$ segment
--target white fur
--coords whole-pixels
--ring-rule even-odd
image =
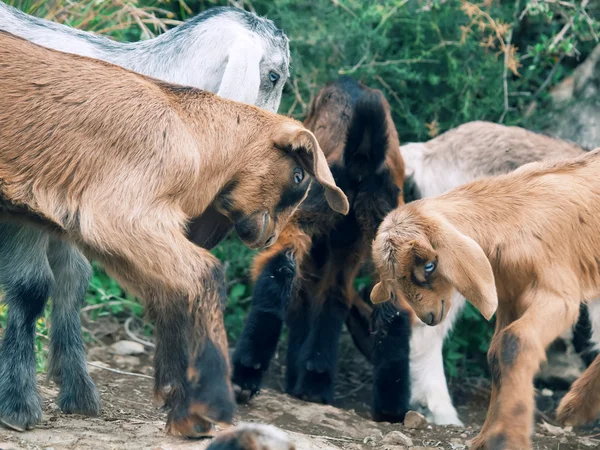
[[[289,46],[287,38],[283,33],[278,34],[272,22],[233,8],[223,8],[222,12],[204,20],[190,19],[188,23],[172,29],[152,39],[133,43],[123,43],[43,19],[27,15],[18,10],[0,2],[0,29],[24,38],[40,45],[57,50],[103,60],[143,74],[173,83],[190,86],[213,92],[232,100],[253,104],[274,112],[278,109],[283,87],[289,75]],[[252,16],[258,23],[259,32],[251,30],[244,21],[245,16]],[[281,78],[274,84],[268,79],[271,72],[277,73]]]
[[[594,348],[596,351],[600,351],[600,300],[589,302],[587,305],[592,331],[591,341],[595,344]]]

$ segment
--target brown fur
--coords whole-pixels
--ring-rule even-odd
[[[188,220],[193,218],[202,225],[202,214],[211,208],[223,219],[244,230],[248,246],[259,247],[272,243],[305,196],[312,178],[307,176],[298,184],[293,175],[299,166],[324,186],[326,200],[336,211],[347,213],[348,200],[336,185],[315,137],[294,120],[220,98],[208,92],[167,84],[100,61],[45,49],[6,33],[0,33],[0,176],[0,218],[35,223],[53,231],[81,247],[88,256],[101,262],[122,286],[144,299],[157,330],[156,373],[156,392],[171,409],[168,426],[170,431],[196,437],[195,425],[205,432],[205,419],[215,423],[230,421],[233,408],[226,337],[222,317],[223,285],[221,263],[206,250],[196,246],[186,238]],[[186,379],[186,367],[194,379],[202,379],[198,386]],[[291,192],[293,201],[279,207],[280,201]],[[195,409],[207,412],[201,415],[193,413]]]
[[[416,201],[394,211],[382,222],[373,249],[373,256],[382,281],[371,293],[374,302],[386,301],[392,292],[399,297],[404,297],[422,320],[433,325],[442,320],[453,290],[457,289],[489,319],[498,305],[496,331],[488,355],[494,382],[489,412],[481,433],[474,441],[474,449],[501,442],[504,448],[530,448],[533,428],[533,377],[545,355],[546,347],[577,320],[581,301],[591,301],[600,295],[600,238],[597,231],[600,226],[600,185],[597,174],[600,169],[600,148],[585,155],[561,162],[531,163],[509,174],[470,183],[436,197]],[[598,411],[600,398],[591,391],[597,387],[597,367],[594,366],[576,383],[558,413],[563,422],[579,421]],[[432,260],[437,263],[435,270],[427,276],[424,269]],[[523,411],[524,420],[514,421],[514,410]],[[575,406],[573,397],[589,399]]]

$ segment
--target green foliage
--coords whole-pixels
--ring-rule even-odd
[[[534,101],[541,104],[536,111],[544,111],[550,89],[568,74],[596,46],[600,29],[600,1],[581,1],[522,0],[518,1],[483,0],[479,3],[462,0],[240,0],[236,1],[216,0],[52,0],[7,0],[11,4],[28,13],[123,40],[145,39],[208,7],[230,3],[255,11],[274,20],[291,37],[292,75],[285,90],[280,112],[302,119],[311,100],[322,86],[342,74],[348,74],[370,86],[381,89],[390,102],[402,142],[425,140],[462,123],[474,120],[488,120],[530,126],[541,125],[544,114],[528,117],[526,113]],[[445,349],[447,371],[451,377],[482,373],[485,369],[485,354],[493,329],[469,304]],[[213,251],[226,265],[229,299],[225,321],[231,340],[239,335],[250,298],[249,267],[253,253],[231,236]],[[93,320],[103,315],[122,317],[142,315],[141,303],[128,295],[98,267],[86,298],[86,315]],[[48,320],[45,315],[38,324],[38,346],[45,347]],[[355,284],[360,290],[369,284],[369,277],[361,277]],[[0,326],[5,326],[6,308],[0,307]]]

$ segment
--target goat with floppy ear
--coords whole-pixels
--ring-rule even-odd
[[[287,36],[270,21],[238,8],[218,7],[207,10],[155,38],[133,43],[124,43],[25,14],[12,7],[0,2],[0,28],[45,47],[107,61],[149,76],[210,91],[229,99],[253,104],[275,113],[279,105],[283,88],[289,73],[289,45]],[[83,302],[92,271],[89,262],[75,246],[42,230],[20,224],[0,222],[0,282],[7,298],[14,304],[27,304],[34,297],[38,303],[45,303],[50,292],[53,296],[50,337],[48,375],[61,386],[57,404],[63,412],[97,416],[100,410],[98,393],[87,371],[79,314],[75,311]],[[189,225],[189,235],[197,244],[210,249],[231,230],[232,223],[212,205]],[[34,384],[26,383],[18,395],[30,406],[28,416],[12,422],[34,422],[41,412],[34,407],[39,403]],[[0,411],[12,411],[11,395],[0,395]],[[8,377],[0,377],[0,392],[12,392],[14,385]],[[9,311],[9,324],[13,324],[12,316],[18,311],[12,307]],[[22,370],[26,372],[28,361],[25,357]],[[30,345],[26,339],[21,341],[23,346]]]
[[[323,403],[332,403],[339,340],[344,322],[348,323],[350,306],[362,303],[353,286],[354,280],[370,254],[370,244],[383,217],[402,202],[403,163],[398,150],[398,137],[391,116],[389,105],[380,91],[368,88],[348,77],[343,77],[321,89],[311,107],[304,124],[315,133],[322,146],[335,179],[349,197],[352,207],[347,217],[332,213],[325,206],[319,186],[310,189],[308,197],[285,228],[276,244],[256,256],[253,266],[254,290],[251,310],[233,356],[233,383],[239,389],[238,397],[241,402],[257,392],[275,350],[283,324],[286,319],[289,330],[286,382],[286,390],[294,396]],[[408,307],[400,311],[388,304],[377,308],[373,314],[377,345],[369,349],[375,364],[373,414],[377,420],[401,421],[407,409],[409,392],[408,349],[410,329]]]
[[[598,270],[600,243],[597,231],[600,225],[600,185],[597,174],[600,169],[600,148],[582,156],[564,161],[528,164],[511,173],[469,183],[439,196],[415,201],[390,213],[381,224],[373,248],[373,258],[382,282],[372,293],[373,302],[385,301],[392,297],[405,299],[425,324],[436,325],[442,321],[451,305],[453,290],[461,293],[489,319],[497,306],[496,329],[488,355],[493,384],[489,410],[484,426],[471,448],[531,448],[534,412],[533,378],[545,356],[545,350],[552,341],[577,321],[581,302],[596,302],[600,294],[600,276]],[[600,382],[600,355],[559,404],[557,415],[561,422],[576,426],[595,418],[600,411],[600,397],[595,390]]]
[[[406,175],[403,188],[406,203],[424,197],[440,195],[450,189],[480,178],[510,172],[528,162],[580,156],[586,152],[575,144],[516,127],[510,127],[488,122],[475,121],[454,128],[427,142],[403,144],[400,149],[406,168]],[[410,362],[411,408],[421,411],[430,422],[437,424],[462,424],[453,405],[446,381],[442,356],[443,342],[464,307],[466,299],[456,291],[452,298],[452,304],[445,313],[446,319],[438,326],[432,327],[413,317],[411,328],[410,347]],[[354,340],[360,343],[359,349],[371,348],[373,340],[368,322],[372,312],[372,305],[366,301],[354,304],[349,320],[354,325],[349,327]],[[591,322],[600,324],[600,309],[589,303]],[[383,283],[373,293],[374,298],[386,296]],[[596,326],[597,331],[593,336],[596,342],[600,342],[600,326]],[[593,359],[596,355],[590,352],[589,358]],[[583,333],[575,333],[578,337]],[[581,342],[576,342],[578,348]],[[581,318],[579,325],[583,325]]]
[[[148,314],[156,325],[155,394],[169,409],[167,430],[194,438],[211,432],[211,423],[231,423],[235,405],[229,377],[230,369],[222,314],[225,292],[221,263],[212,255],[187,239],[189,219],[203,224],[203,214],[210,210],[208,223],[227,219],[247,245],[256,248],[272,244],[307,194],[313,179],[327,193],[323,199],[340,214],[348,213],[348,200],[335,183],[314,136],[297,121],[252,106],[226,100],[208,92],[162,82],[100,61],[44,48],[0,31],[0,187],[0,219],[33,224],[77,245],[91,258],[98,260],[123,287],[145,300]],[[35,386],[33,343],[36,319],[42,311],[48,292],[35,293],[32,297],[6,297],[12,316],[0,348],[0,380],[20,380],[1,385],[0,421],[18,431],[33,427],[41,417],[41,404]],[[77,314],[76,305],[63,313]]]

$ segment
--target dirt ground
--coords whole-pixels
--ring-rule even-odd
[[[424,429],[408,429],[399,424],[375,423],[368,419],[370,396],[370,371],[368,363],[345,341],[336,388],[336,406],[328,406],[306,403],[290,397],[281,392],[284,369],[280,363],[284,353],[278,353],[266,384],[267,388],[248,405],[240,405],[237,416],[238,421],[270,423],[286,431],[295,443],[298,450],[374,449],[389,450],[416,449],[444,449],[459,450],[468,448],[468,441],[476,435],[485,417],[489,387],[487,380],[462,380],[460,385],[451,386],[457,409],[467,428],[433,426],[429,425]],[[0,450],[15,449],[37,449],[52,450],[75,449],[88,450],[129,449],[205,449],[209,440],[195,441],[165,436],[163,429],[166,415],[151,403],[152,379],[116,373],[90,365],[90,371],[98,387],[103,404],[101,416],[97,418],[64,415],[55,407],[56,388],[40,376],[39,385],[44,401],[44,422],[34,430],[22,433],[0,428]],[[544,428],[541,420],[551,420],[553,411],[564,392],[553,392],[551,396],[538,396],[538,415],[533,448],[559,450],[600,448],[600,422],[584,428],[571,431],[559,428]],[[90,362],[125,371],[148,375],[152,374],[150,355],[130,356],[112,355],[107,347],[95,347],[88,352]]]

